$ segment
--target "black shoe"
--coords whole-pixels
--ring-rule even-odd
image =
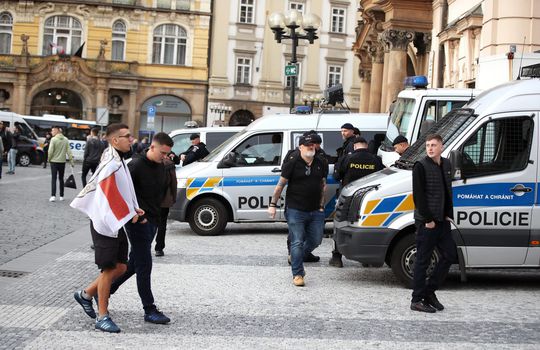
[[[434,292],[433,294],[431,294],[425,298],[424,297],[424,302],[428,304],[434,308],[438,311],[440,311],[444,310],[444,306],[440,303],[435,294]]]
[[[329,261],[329,265],[334,267],[343,268],[342,255],[338,253],[332,253],[332,257]]]
[[[156,309],[155,309],[145,314],[144,319],[147,323],[148,322],[156,324],[166,324],[170,322],[170,318],[169,318],[163,314],[163,313]]]
[[[90,247],[90,249],[95,250],[95,248],[94,244],[91,244]]]
[[[424,301],[420,301],[416,302],[412,302],[410,308],[411,310],[416,311],[430,313],[435,313],[436,311],[436,309],[434,308],[426,302]]]
[[[163,250],[156,250],[155,252],[155,256],[157,257],[161,257],[165,255],[164,254]]]
[[[320,261],[320,257],[318,256],[316,256],[311,253],[306,253],[303,258],[303,262],[318,262]]]

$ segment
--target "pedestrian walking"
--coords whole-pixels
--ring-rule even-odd
[[[144,320],[151,323],[160,324],[170,323],[170,319],[157,309],[151,287],[152,258],[151,247],[156,234],[156,230],[160,220],[160,206],[169,185],[166,181],[165,172],[163,161],[170,153],[174,142],[166,133],[160,132],[154,135],[152,142],[146,152],[134,157],[128,165],[133,182],[138,202],[145,213],[136,223],[129,222],[124,225],[131,247],[127,269],[125,273],[113,281],[110,294],[114,294],[119,287],[132,276],[136,274],[138,292],[144,309]]]
[[[48,152],[50,143],[52,136],[50,132],[47,132],[45,138],[43,146],[43,153],[44,157],[43,164],[43,168],[46,168],[48,160]]]
[[[311,130],[303,134],[304,138],[309,135],[312,139],[315,150],[315,157],[317,157],[323,162],[325,171],[324,177],[326,178],[328,175],[328,157],[324,150],[321,148],[322,139],[315,130]],[[298,147],[293,150],[290,150],[286,155],[284,159],[284,163],[290,161],[296,161],[300,156],[300,151]],[[304,262],[316,262],[320,261],[320,257],[313,254],[310,250],[309,252],[305,252],[303,259]],[[291,256],[290,252],[291,242],[291,235],[289,234],[287,238],[288,262],[290,266],[291,263]],[[324,221],[323,224],[323,233],[324,231]],[[316,247],[312,248],[315,249]]]
[[[338,198],[340,190],[343,186],[340,171],[342,169],[342,165],[345,160],[346,156],[354,151],[354,145],[353,141],[356,136],[361,134],[359,130],[349,123],[345,123],[345,124],[341,126],[341,131],[342,137],[344,141],[342,146],[336,150],[337,155],[337,159],[334,165],[334,169],[333,176],[336,181],[341,182],[336,193],[336,198]],[[333,250],[331,259],[329,261],[329,266],[339,267],[339,268],[343,267],[342,254],[338,251],[336,242],[334,238]]]
[[[95,328],[105,332],[117,333],[121,331],[112,319],[108,312],[111,282],[127,271],[128,249],[128,241],[123,226],[128,222],[137,222],[144,213],[139,207],[130,173],[123,159],[123,155],[130,150],[130,132],[127,125],[118,123],[107,126],[106,135],[109,146],[105,151],[95,174],[90,181],[72,202],[71,207],[80,210],[90,218],[90,229],[94,246],[95,263],[101,271],[98,277],[83,290],[75,292],[74,297],[89,317],[96,319]],[[92,298],[99,296],[97,316],[93,306]]]
[[[271,218],[275,218],[277,203],[286,184],[287,186],[285,209],[285,215],[291,240],[291,266],[294,286],[304,286],[304,279],[305,273],[303,263],[303,259],[307,252],[311,252],[322,243],[325,216],[324,211],[324,192],[326,185],[326,175],[325,165],[319,157],[315,157],[315,148],[312,135],[300,137],[299,143],[300,157],[283,164],[281,175],[269,205],[268,212]]]
[[[98,137],[99,129],[100,128],[96,127],[91,130],[90,136],[87,139],[83,157],[82,174],[81,176],[83,187],[86,186],[87,181],[86,180],[89,171],[92,171],[92,174],[94,174],[100,161],[101,156],[103,151],[103,145],[100,139]]]
[[[340,170],[340,176],[342,179],[342,186],[345,186],[353,181],[383,169],[384,167],[381,160],[378,156],[372,154],[368,149],[368,143],[362,136],[356,136],[353,141],[354,150],[351,154],[347,155],[342,163],[342,166]]]
[[[52,138],[49,146],[48,155],[51,171],[51,196],[49,200],[51,202],[56,201],[56,184],[58,179],[59,187],[59,200],[64,201],[64,178],[66,159],[69,159],[70,164],[73,168],[73,158],[68,139],[63,135],[61,129],[55,126],[51,130]]]
[[[182,162],[182,166],[185,166],[189,164],[199,160],[207,156],[210,152],[206,149],[206,145],[200,140],[200,136],[197,132],[190,135],[190,139],[192,144],[185,152],[181,153],[180,158]]]
[[[15,168],[17,160],[18,147],[18,143],[20,139],[21,133],[20,126],[16,122],[13,130],[8,137],[11,137],[11,145],[8,151],[7,157],[8,165],[8,170],[7,174],[11,174],[11,175],[15,174]]]
[[[400,156],[409,148],[409,144],[407,139],[405,136],[399,135],[394,139],[394,140],[392,144],[393,147],[395,152]]]
[[[167,184],[167,188],[160,206],[160,217],[156,236],[155,253],[156,257],[164,256],[165,238],[167,226],[167,222],[170,208],[176,202],[177,190],[176,165],[180,164],[180,158],[172,152],[167,157],[163,159],[163,163],[165,171],[165,184]]]
[[[413,171],[413,199],[415,207],[414,214],[415,224],[417,229],[416,236],[416,258],[414,267],[412,301],[410,306],[411,310],[431,313],[444,310],[444,306],[440,303],[434,292],[444,280],[452,263],[457,262],[457,255],[456,246],[451,234],[450,222],[453,218],[453,203],[452,199],[451,166],[448,159],[441,157],[443,149],[443,141],[441,136],[437,134],[431,134],[426,137],[426,157],[414,164]],[[426,282],[427,269],[435,247],[440,254],[440,258],[431,275]]]

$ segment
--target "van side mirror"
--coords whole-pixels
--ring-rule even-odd
[[[228,168],[235,167],[236,165],[236,158],[237,156],[235,152],[230,152],[226,155],[225,155],[223,159],[218,163],[217,168]]]
[[[451,164],[451,172],[452,180],[458,180],[462,179],[462,175],[461,171],[462,165],[462,156],[460,151],[458,150],[451,150],[450,155],[449,159]]]

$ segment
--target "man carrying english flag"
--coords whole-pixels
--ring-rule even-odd
[[[144,218],[145,212],[139,207],[130,172],[123,160],[124,155],[130,151],[132,137],[127,125],[119,123],[108,125],[106,135],[109,147],[104,151],[99,165],[89,182],[71,203],[72,207],[85,213],[90,219],[90,229],[95,250],[95,263],[101,271],[100,275],[88,286],[84,289],[74,293],[74,297],[89,317],[96,319],[95,328],[105,332],[116,333],[120,332],[120,328],[114,323],[108,312],[108,304],[112,282],[126,272],[128,257],[128,242],[124,226],[130,220],[134,223]],[[92,298],[97,296],[98,314],[94,310]]]

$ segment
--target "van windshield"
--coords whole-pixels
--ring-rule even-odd
[[[208,156],[201,160],[207,162],[216,160],[217,156],[222,152],[222,150],[229,147],[229,145],[234,143],[246,133],[245,129],[235,134],[231,137],[215,148],[210,152]]]
[[[411,119],[414,109],[416,101],[415,99],[407,98],[398,98],[395,103],[394,108],[388,126],[385,139],[382,144],[383,151],[394,151],[392,144],[394,139],[399,135],[407,136],[408,131],[411,124]]]
[[[426,137],[429,134],[438,133],[443,139],[443,146],[446,146],[455,140],[460,134],[464,132],[477,116],[474,114],[474,110],[465,108],[466,109],[455,109],[450,112],[425,133],[421,135],[414,144],[409,147],[398,161],[396,161],[396,166],[403,169],[411,169],[415,162],[425,157],[426,153],[425,145]]]

